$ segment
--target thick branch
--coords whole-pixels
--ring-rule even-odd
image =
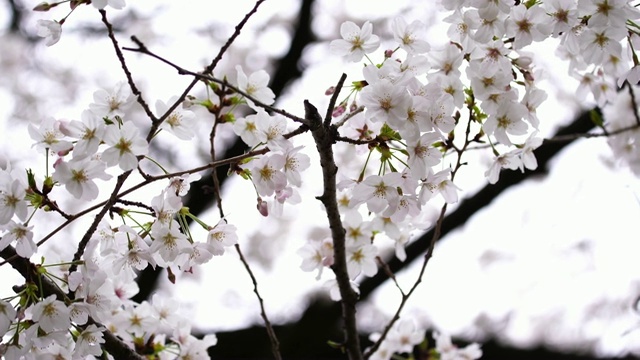
[[[342,314],[345,324],[346,349],[350,359],[362,359],[356,323],[356,305],[358,296],[351,286],[347,268],[345,240],[345,231],[341,220],[337,202],[336,189],[336,174],[338,170],[334,157],[332,147],[335,141],[336,133],[334,128],[323,125],[323,120],[315,107],[306,100],[304,102],[306,120],[310,122],[310,127],[320,158],[320,163],[323,173],[324,193],[317,198],[324,204],[333,240],[334,254],[334,262],[332,269],[335,273],[341,296]]]

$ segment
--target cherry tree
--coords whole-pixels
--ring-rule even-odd
[[[323,215],[318,234],[296,250],[301,272],[314,272],[326,295],[340,304],[343,336],[328,343],[352,359],[387,359],[419,352],[438,359],[476,359],[482,357],[481,345],[456,346],[445,332],[433,332],[434,343],[426,341],[424,326],[402,312],[422,282],[436,244],[446,230],[445,217],[461,200],[460,174],[479,170],[471,164],[480,152],[493,159],[480,173],[488,184],[499,184],[502,178],[538,170],[553,145],[574,138],[605,137],[619,163],[637,175],[640,170],[636,145],[640,120],[635,94],[639,80],[637,2],[624,0],[441,1],[438,6],[448,27],[446,42],[429,39],[426,22],[396,17],[385,22],[345,20],[339,27],[339,37],[319,44],[348,69],[314,88],[299,89],[304,100],[289,109],[280,91],[273,91],[268,71],[226,61],[247,25],[269,7],[269,1],[258,0],[248,8],[201,68],[182,64],[179,56],[155,49],[154,43],[133,32],[127,39],[112,19],[131,5],[122,0],[73,0],[34,4],[33,11],[43,16],[33,26],[42,52],[64,44],[67,29],[82,16],[109,41],[113,62],[121,74],[108,88],[94,89],[88,103],[70,119],[51,114],[31,122],[23,136],[31,142],[35,165],[25,168],[9,163],[0,170],[0,255],[22,278],[0,302],[1,353],[7,358],[208,359],[208,350],[219,342],[214,334],[194,337],[192,319],[177,313],[175,300],[158,292],[150,299],[136,299],[142,274],[162,268],[171,284],[183,274],[197,273],[202,265],[235,255],[249,277],[274,358],[282,358],[278,337],[260,290],[261,281],[241,244],[239,217],[228,213],[232,202],[275,223],[289,210],[320,203]],[[539,85],[537,66],[525,49],[541,42],[556,42],[572,76],[580,81],[580,92],[606,111],[589,112],[595,131],[565,129],[567,133],[545,139],[540,135],[541,120],[535,110],[549,97]],[[363,343],[356,310],[361,297],[379,279],[395,283],[399,296],[392,317]],[[159,64],[187,81],[167,98],[152,98],[131,64]],[[217,215],[205,217],[186,203],[190,195],[200,190],[203,177],[212,182],[205,195],[214,199]],[[416,259],[415,246],[420,246],[420,264],[409,287],[396,280],[397,264]],[[248,197],[224,192],[218,173],[224,166],[223,178],[242,180]],[[241,139],[242,152],[231,156],[222,155],[232,139]],[[383,248],[392,248],[396,259],[385,262]],[[428,208],[439,208],[435,220],[425,217]],[[196,152],[206,153],[207,161],[197,161]],[[162,73],[143,81],[161,81]],[[311,180],[305,174],[313,170],[318,175]]]

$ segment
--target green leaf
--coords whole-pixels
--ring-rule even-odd
[[[589,113],[591,121],[597,126],[604,129],[604,122],[602,117],[599,111],[592,109]]]
[[[380,132],[379,137],[383,140],[385,141],[390,140],[401,140],[402,138],[400,134],[385,123],[381,129]]]

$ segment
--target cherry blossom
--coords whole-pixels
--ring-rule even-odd
[[[366,202],[369,210],[374,213],[380,213],[388,207],[395,208],[399,201],[399,197],[397,187],[400,186],[402,179],[402,174],[395,172],[391,172],[383,176],[373,175],[368,177],[354,188],[352,200],[354,206]]]
[[[158,253],[164,261],[171,262],[175,260],[177,256],[191,248],[190,244],[185,235],[179,231],[179,227],[177,223],[173,223],[173,226],[163,226],[153,232],[152,237],[153,235],[154,240],[149,248],[150,253]]]
[[[227,224],[226,220],[222,219],[213,227],[209,229],[207,240],[207,243],[212,246],[211,253],[216,256],[224,254],[225,248],[237,244],[238,238],[236,233],[237,229],[234,225]]]
[[[5,248],[14,241],[16,242],[15,248],[18,255],[24,258],[29,258],[36,252],[37,246],[33,239],[33,231],[32,233],[33,226],[26,226],[26,225],[17,223],[12,220],[0,228],[7,232],[0,239],[0,250]]]
[[[335,147],[340,192],[337,196],[346,253],[343,259],[335,259],[334,240],[325,233],[298,249],[302,271],[316,271],[319,280],[325,267],[336,270],[336,260],[347,261],[349,284],[357,294],[356,277],[376,275],[379,238],[392,240],[398,260],[406,260],[405,247],[416,229],[426,230],[426,204],[439,193],[447,204],[458,202],[460,188],[452,181],[470,144],[478,151],[492,151],[496,157],[485,174],[489,183],[497,183],[501,170],[535,170],[538,165],[534,152],[543,142],[536,132],[540,124],[536,110],[548,96],[538,86],[535,58],[520,49],[549,37],[559,37],[561,57],[569,62],[571,74],[580,80],[579,96],[590,94],[607,113],[606,130],[613,132],[635,124],[630,98],[617,92],[617,86],[635,84],[640,72],[634,52],[640,45],[633,20],[640,18],[640,12],[626,0],[558,0],[518,2],[514,0],[456,0],[439,2],[451,12],[445,18],[451,25],[441,48],[432,50],[426,40],[424,23],[397,18],[390,22],[389,45],[380,64],[367,57],[381,45],[369,20],[360,27],[349,20],[340,25],[341,39],[320,45],[352,62],[368,61],[352,81],[351,93],[344,92],[333,109],[332,129],[348,139],[338,138]],[[136,273],[151,265],[189,272],[240,242],[236,227],[223,219],[211,227],[184,208],[181,197],[187,194],[194,173],[218,164],[176,170],[157,161],[165,176],[140,168],[143,182],[120,190],[107,203],[119,202],[110,214],[122,214],[120,227],[103,220],[87,242],[80,245],[84,252],[77,270],[66,275],[67,264],[56,271],[76,298],[67,305],[53,296],[37,295],[19,315],[34,326],[18,326],[14,305],[0,300],[0,335],[16,329],[4,355],[10,358],[33,357],[88,358],[105,354],[104,327],[93,326],[93,320],[105,324],[113,334],[131,345],[141,341],[159,351],[155,358],[207,358],[207,348],[218,342],[214,335],[196,340],[187,321],[174,311],[180,304],[157,294],[151,302],[134,303],[130,298],[137,292]],[[147,112],[144,94],[137,91],[123,63],[129,82],[120,82],[111,91],[99,90],[79,121],[47,118],[28,127],[36,149],[57,153],[53,176],[49,177],[50,165],[34,171],[36,179],[46,178],[44,187],[34,186],[30,170],[30,187],[23,183],[24,174],[0,170],[0,250],[14,243],[20,257],[42,256],[43,267],[52,261],[33,241],[33,228],[45,208],[50,216],[85,213],[67,210],[63,194],[83,200],[96,200],[100,189],[94,179],[108,179],[106,168],[116,173],[133,170],[150,149],[133,111],[135,95]],[[302,172],[311,166],[309,155],[303,154],[295,133],[310,130],[307,124],[285,138],[291,118],[267,113],[275,99],[266,70],[259,70],[247,75],[239,64],[236,68],[237,86],[209,86],[206,100],[198,99],[195,92],[186,94],[186,103],[166,114],[178,97],[156,102],[156,116],[167,116],[161,124],[151,122],[184,141],[195,138],[195,113],[189,109],[205,104],[218,123],[228,122],[253,152],[229,161],[233,172],[253,182],[258,210],[264,216],[279,217],[285,204],[301,203]],[[422,339],[423,330],[410,320],[396,321],[372,358],[391,358],[395,352],[410,352]],[[640,174],[639,132],[625,131],[607,138],[615,156]],[[476,359],[483,354],[476,343],[460,350],[446,334],[434,334],[440,359]],[[36,30],[49,47],[59,41],[62,24],[71,20],[70,14],[61,21],[39,20]],[[142,202],[125,198],[132,191],[153,183],[161,188],[160,194]],[[206,240],[194,238],[184,217],[188,216],[207,230]],[[126,0],[93,0],[94,8],[124,8]],[[337,300],[347,284],[329,280],[331,298]],[[221,75],[223,68],[207,69],[205,76]],[[211,90],[221,101],[214,106],[208,101]],[[246,102],[255,113],[251,114],[236,105]],[[34,204],[30,215],[27,199]],[[169,185],[157,180],[170,178]],[[51,178],[58,187],[50,188]]]
[[[183,108],[179,106],[168,115],[160,127],[165,129],[180,139],[185,140],[191,140],[195,134],[194,131],[195,114],[191,111]],[[169,107],[177,101],[178,97],[174,96],[166,103],[160,100],[156,100],[156,111],[159,116],[163,116],[168,111]]]
[[[27,203],[24,199],[26,195],[25,185],[18,179],[13,180],[9,178],[7,183],[3,184],[0,184],[0,225],[7,224],[15,214],[20,220],[26,220],[28,214]]]
[[[278,153],[270,155],[266,155],[250,163],[252,176],[258,194],[262,196],[269,196],[273,195],[275,191],[284,189],[287,183],[287,179],[285,173],[282,171],[286,163],[286,160],[284,156]]]
[[[29,124],[28,128],[31,138],[37,142],[33,146],[43,150],[49,150],[56,153],[69,151],[72,147],[72,145],[69,141],[63,140],[64,135],[60,130],[60,122],[52,117],[44,118],[37,129],[33,124]]]
[[[331,50],[335,55],[344,56],[347,61],[356,62],[360,61],[364,56],[376,50],[380,44],[379,37],[372,34],[373,30],[373,26],[369,21],[365,22],[361,28],[351,21],[345,21],[340,28],[340,33],[343,39],[333,40],[330,45]]]
[[[515,38],[513,43],[514,49],[519,49],[530,44],[534,41],[539,41],[543,40],[550,34],[552,30],[549,23],[549,18],[541,6],[534,6],[527,8],[523,3],[511,9],[509,20],[507,20],[505,36]]]
[[[262,70],[258,70],[247,77],[240,65],[236,66],[237,74],[238,88],[242,91],[256,100],[266,105],[271,105],[274,101],[275,95],[272,90],[268,88],[269,78],[270,78],[266,71]],[[253,109],[257,111],[261,108],[256,105],[252,100],[247,98],[246,100],[248,105]]]
[[[64,330],[68,329],[71,323],[69,310],[65,304],[61,301],[57,300],[55,295],[51,295],[34,305],[32,309],[32,318],[44,332],[50,332],[56,330]]]
[[[507,145],[513,145],[507,134],[514,135],[522,135],[526,134],[528,126],[523,120],[527,112],[526,108],[522,104],[511,102],[499,106],[495,115],[490,116],[483,125],[483,128],[488,135],[493,134],[500,143]]]
[[[51,46],[57,43],[60,39],[61,34],[62,30],[60,23],[56,21],[46,20],[37,20],[37,35],[45,38],[45,46]]]
[[[80,159],[91,156],[97,153],[99,146],[102,141],[106,128],[104,121],[100,119],[92,112],[88,110],[84,110],[81,115],[81,121],[74,120],[68,121],[61,121],[59,128],[62,133],[67,136],[78,140],[73,147],[73,159]]]
[[[480,21],[478,11],[474,9],[463,11],[457,10],[454,13],[442,20],[451,24],[447,33],[447,34],[451,40],[461,45],[465,52],[471,52],[475,46],[475,42],[473,39],[473,33],[479,26]]]
[[[302,262],[300,266],[301,269],[306,272],[311,272],[317,270],[319,270],[315,280],[319,280],[322,274],[324,267],[332,266],[334,261],[333,254],[333,241],[329,238],[318,241],[310,240],[302,248],[298,249],[297,254],[302,258]]]
[[[132,122],[125,122],[120,129],[113,125],[108,127],[104,137],[105,143],[110,146],[103,153],[101,157],[108,166],[118,165],[124,171],[132,170],[137,166],[138,162],[137,156],[142,156],[148,154],[148,144],[139,134],[138,128]]]
[[[451,169],[447,168],[437,173],[434,173],[430,170],[426,178],[426,180],[422,181],[419,194],[419,202],[424,205],[436,194],[441,194],[448,204],[452,204],[458,202],[458,191],[460,190],[450,179]]]
[[[476,31],[472,36],[478,43],[487,43],[493,38],[502,38],[505,33],[505,28],[504,21],[506,17],[503,13],[499,12],[498,7],[487,7],[478,10],[478,14],[480,19],[480,23]]]
[[[427,174],[427,167],[435,166],[439,163],[442,157],[442,153],[431,146],[434,142],[440,140],[440,135],[434,132],[425,133],[415,142],[412,141],[408,143],[407,150],[409,157],[408,162],[412,175],[417,178],[424,178]]]
[[[126,225],[121,225],[116,233],[116,240],[119,238],[127,241],[127,248],[124,252],[119,254],[119,256],[113,263],[114,267],[112,268],[119,273],[123,269],[130,271],[132,267],[138,270],[143,270],[150,264],[155,268],[155,262],[149,250],[149,246],[134,229]]]
[[[375,257],[377,254],[377,250],[375,246],[371,244],[361,244],[357,245],[348,246],[346,250],[347,252],[347,268],[350,278],[354,279],[361,273],[369,277],[374,276],[377,272],[377,265],[375,261]]]
[[[551,14],[553,28],[552,33],[553,37],[557,37],[562,33],[569,31],[575,26],[577,25],[578,21],[577,2],[573,0],[547,0],[543,4],[548,14]]]
[[[400,47],[409,53],[421,54],[430,51],[430,46],[423,38],[423,31],[425,30],[425,26],[421,21],[416,20],[409,24],[401,17],[398,17],[393,20],[392,27],[395,41],[399,43]]]
[[[488,179],[489,183],[494,184],[498,181],[500,171],[504,168],[513,170],[522,168],[522,162],[521,158],[517,156],[520,151],[511,151],[501,155],[495,157],[493,162],[491,166],[485,173],[485,175]]]
[[[172,191],[177,196],[183,196],[187,194],[190,188],[191,183],[200,180],[201,176],[198,174],[183,174],[183,175],[171,178],[169,183],[168,190]]]
[[[105,341],[102,333],[106,330],[104,327],[98,327],[92,324],[87,327],[79,334],[77,338],[76,343],[74,350],[74,358],[81,358],[90,355],[99,356],[102,352],[101,343],[102,345]]]
[[[386,340],[393,345],[389,347],[396,349],[397,352],[404,353],[411,352],[414,346],[422,342],[424,338],[424,332],[416,326],[414,320],[410,319],[403,319],[394,324]]]
[[[93,95],[94,102],[89,105],[90,110],[99,117],[107,117],[124,116],[125,112],[131,108],[135,99],[129,88],[127,83],[123,82],[118,82],[110,93],[103,89],[97,90]]]
[[[261,143],[266,142],[266,134],[260,130],[267,127],[271,118],[269,114],[261,108],[256,110],[256,114],[248,115],[248,116],[237,119],[233,125],[234,132],[241,137],[241,138],[248,146],[253,147]]]
[[[289,183],[292,185],[299,187],[301,184],[301,177],[300,173],[310,167],[310,159],[306,154],[298,152],[304,147],[302,146],[297,147],[292,147],[286,150],[284,154],[285,160],[284,168],[283,169]]]
[[[408,109],[410,108],[412,99],[406,90],[398,86],[394,86],[389,80],[381,80],[373,85],[369,85],[362,90],[360,97],[360,101],[366,108],[366,116],[374,121],[385,122],[406,120],[408,115]]]
[[[55,167],[55,171],[53,175],[54,179],[65,185],[66,190],[78,199],[87,200],[93,200],[98,196],[99,192],[98,187],[93,180],[97,178],[104,180],[108,180],[112,177],[105,172],[106,166],[103,162],[93,159],[84,158],[79,160],[74,159],[68,162],[59,162]]]

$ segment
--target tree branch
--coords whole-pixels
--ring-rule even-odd
[[[352,289],[347,268],[345,237],[346,232],[342,224],[338,207],[336,193],[336,174],[338,169],[335,163],[332,146],[335,142],[336,133],[335,128],[325,125],[316,107],[305,99],[304,103],[305,111],[305,118],[310,124],[310,129],[313,136],[320,159],[323,175],[324,192],[321,196],[317,197],[324,205],[329,223],[333,241],[334,261],[332,269],[335,274],[341,295],[342,313],[345,330],[345,346],[350,359],[362,359],[362,355],[358,335],[356,319],[356,305],[358,298],[357,293]]]

